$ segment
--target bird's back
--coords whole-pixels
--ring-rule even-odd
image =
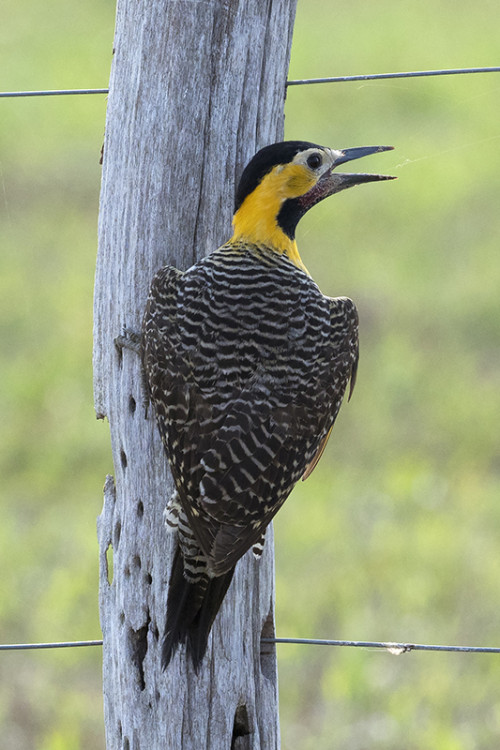
[[[352,333],[352,321],[339,318],[337,330],[332,326],[332,300],[323,296],[314,281],[285,257],[265,248],[231,243],[214,252],[181,275],[173,275],[167,306],[165,292],[158,296],[165,311],[161,316],[152,292],[145,321],[146,365],[152,399],[180,498],[196,538],[216,576],[230,570],[245,551],[255,544],[313,457],[333,424],[351,371],[351,356],[346,343]],[[154,370],[158,351],[163,359],[159,368]]]

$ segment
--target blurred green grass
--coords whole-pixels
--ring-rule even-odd
[[[489,644],[497,644],[498,546],[500,479],[497,420],[500,413],[500,266],[498,251],[499,144],[498,75],[290,87],[286,105],[286,135],[339,147],[391,143],[397,150],[368,159],[361,169],[398,175],[397,182],[360,187],[321,204],[301,222],[298,238],[303,260],[326,294],[349,294],[358,304],[361,321],[361,357],[358,381],[352,401],[344,406],[323,461],[308,482],[299,484],[276,520],[278,634],[285,636]],[[96,517],[100,511],[102,479],[112,470],[107,427],[93,418],[91,359],[92,295],[105,97],[5,100],[0,103],[0,413],[0,499],[3,521],[0,527],[0,641],[98,638]],[[491,750],[500,734],[500,711],[495,697],[499,674],[496,657],[416,653],[398,657],[362,651],[279,646],[282,740],[283,750],[378,749]],[[409,4],[311,1],[298,5],[290,78],[496,64],[498,7],[488,0],[479,0],[472,12],[446,0]],[[99,652],[89,649],[54,654],[3,654],[0,660],[0,720],[5,748],[51,750],[103,747]],[[51,8],[7,0],[0,37],[3,90],[107,86],[115,15],[113,2],[92,0],[84,6],[53,0]]]

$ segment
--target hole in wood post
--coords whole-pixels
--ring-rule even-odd
[[[136,410],[136,402],[135,398],[131,395],[129,397],[129,412],[132,414],[134,414]]]
[[[106,566],[106,576],[109,586],[113,582],[113,547],[110,542],[107,547],[105,552]]]
[[[260,648],[260,661],[261,671],[264,677],[271,680],[275,679],[276,671],[276,662],[275,643],[261,643]],[[261,639],[266,638],[275,638],[275,632],[272,611],[272,601],[269,613],[263,625],[261,633]]]
[[[143,663],[147,652],[148,646],[147,638],[150,621],[148,616],[148,620],[144,626],[136,631],[131,628],[128,631],[128,638],[129,652],[132,663],[136,667],[138,680],[141,691],[145,689],[144,668]]]
[[[248,738],[252,733],[247,708],[245,704],[242,704],[237,707],[234,718],[233,727],[231,750],[245,750],[250,747],[249,741],[241,738]]]
[[[140,518],[142,518],[144,514],[144,506],[142,501],[140,500],[139,499],[137,506],[137,516]]]
[[[115,525],[114,532],[114,545],[116,549],[118,549],[120,541],[121,535],[121,522],[122,521],[118,520]]]
[[[122,449],[120,452],[120,458],[123,469],[125,469],[126,468],[128,463],[127,458],[127,456],[124,450]]]

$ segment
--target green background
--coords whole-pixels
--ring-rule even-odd
[[[300,483],[276,520],[277,625],[280,636],[498,645],[498,598],[500,586],[500,458],[498,448],[500,405],[500,244],[498,239],[500,182],[500,74],[334,84],[289,88],[286,110],[286,135],[338,147],[391,143],[397,150],[367,160],[362,169],[398,175],[396,182],[364,186],[323,202],[300,223],[298,240],[303,260],[326,294],[352,296],[361,317],[361,358],[357,386],[351,403],[344,405],[321,465],[306,483]],[[106,424],[94,421],[91,362],[92,296],[105,96],[0,100],[0,639],[1,643],[98,638],[96,518],[101,508],[101,486],[112,469]],[[278,646],[283,750],[491,750],[500,740],[500,656],[413,653],[397,657],[385,652],[285,645]],[[415,3],[302,0],[297,13],[290,78],[498,64],[498,4],[484,0],[468,6],[445,0]],[[104,748],[99,649],[0,653],[0,727],[5,750],[100,750]],[[0,33],[1,90],[107,87],[113,37],[114,5],[110,0],[32,2],[4,0]]]

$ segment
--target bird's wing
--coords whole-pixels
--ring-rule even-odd
[[[330,308],[333,344],[337,362],[333,375],[333,385],[338,405],[331,413],[331,424],[329,430],[320,442],[316,452],[303,473],[301,480],[305,481],[313,472],[322,456],[328,442],[348,381],[350,381],[349,396],[350,400],[355,384],[359,357],[358,316],[356,308],[351,299],[344,297],[330,299]]]
[[[264,387],[263,376],[226,398],[215,388],[207,388],[205,384],[215,382],[216,371],[209,373],[204,365],[201,371],[204,387],[200,387],[200,374],[193,359],[194,353],[186,354],[176,347],[175,335],[161,346],[147,345],[150,387],[160,433],[165,446],[180,499],[198,543],[211,562],[213,571],[218,574],[225,572],[257,541],[302,474],[324,429],[323,403],[319,399],[320,386],[312,387],[304,395],[288,393],[277,394]],[[149,339],[159,334],[149,325]]]
[[[157,272],[152,282],[142,321],[141,350],[141,359],[149,398],[161,404],[162,388],[164,384],[164,375],[169,363],[169,347],[164,345],[172,340],[171,334],[175,327],[177,300],[179,285],[183,272],[171,266],[165,266]]]
[[[328,300],[330,312],[330,344],[310,367],[309,379],[291,392],[279,392],[270,386],[265,398],[254,393],[242,394],[219,428],[217,437],[202,460],[205,473],[200,483],[201,503],[206,513],[220,523],[210,551],[215,570],[226,571],[252,545],[281,506],[298,479],[310,475],[323,453],[349,381],[351,394],[354,386],[358,359],[358,315],[354,304],[348,297]],[[263,387],[263,374],[258,386]]]
[[[306,407],[292,402],[280,404],[270,399],[268,405],[255,408],[239,406],[230,410],[202,460],[204,472],[199,485],[200,489],[199,501],[204,517],[215,521],[209,554],[214,572],[221,573],[230,569],[243,554],[259,540],[264,530],[283,503],[302,473],[316,442],[316,432],[320,427],[313,411],[308,411]],[[206,535],[206,526],[200,532]]]
[[[280,405],[277,401],[259,404],[252,390],[240,391],[236,399],[226,402],[215,392],[208,394],[199,388],[191,366],[178,354],[171,353],[171,367],[162,370],[161,401],[153,395],[158,425],[167,453],[182,505],[199,544],[211,561],[215,573],[225,572],[254,544],[259,541],[265,528],[286,498],[295,482],[299,479],[307,459],[304,455],[305,447],[315,440],[315,430],[297,407],[290,404]]]
[[[190,499],[198,493],[197,486],[200,476],[200,458],[196,451],[196,445],[205,446],[213,428],[212,411],[210,404],[199,398],[199,388],[193,377],[194,370],[190,355],[185,353],[180,345],[177,321],[182,273],[173,267],[164,266],[153,279],[143,318],[142,335],[142,361],[148,388],[148,395],[154,407],[157,425],[166,453],[180,503],[202,549],[206,553],[213,533],[206,522],[201,523],[197,515],[200,511]]]

